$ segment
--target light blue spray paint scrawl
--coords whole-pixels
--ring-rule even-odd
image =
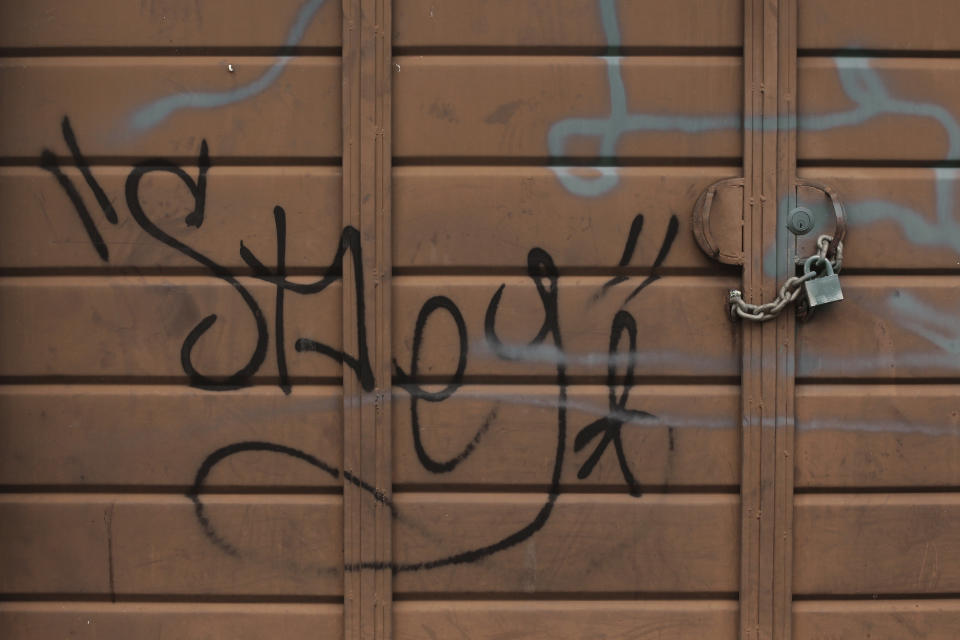
[[[948,142],[945,160],[952,161],[960,159],[960,124],[942,105],[904,100],[890,95],[879,73],[871,67],[867,58],[835,58],[839,79],[846,96],[857,105],[849,111],[801,117],[799,121],[799,131],[823,131],[841,127],[860,125],[875,117],[889,114],[933,119],[943,128]],[[954,215],[957,170],[952,168],[934,168],[936,221],[932,222],[919,212],[899,204],[881,200],[873,200],[848,203],[846,207],[851,228],[888,220],[894,222],[900,227],[906,239],[915,245],[950,248],[960,253],[960,227]],[[765,257],[765,271],[775,273],[775,254],[769,251]],[[780,216],[784,221],[789,207],[784,200],[780,205]],[[832,218],[832,212],[817,211],[819,218]]]
[[[960,123],[941,105],[903,100],[890,96],[878,72],[871,68],[867,58],[834,58],[840,81],[845,93],[858,106],[846,111],[801,117],[798,122],[792,118],[754,118],[749,121],[733,116],[678,116],[647,114],[632,114],[627,111],[626,92],[621,70],[621,56],[611,55],[600,58],[606,63],[611,105],[609,116],[593,118],[569,118],[556,122],[548,132],[548,151],[553,158],[563,157],[568,137],[577,136],[600,138],[601,156],[614,158],[620,137],[626,133],[645,131],[675,131],[685,133],[696,133],[739,128],[771,128],[775,125],[782,129],[798,128],[807,131],[821,131],[862,124],[875,117],[887,114],[932,118],[942,126],[948,138],[947,160],[960,160]],[[937,224],[931,224],[920,214],[900,205],[876,201],[850,204],[851,225],[860,225],[888,219],[897,222],[912,242],[929,246],[946,246],[960,251],[960,227],[953,218],[953,192],[956,169],[935,169]],[[609,166],[595,167],[596,177],[586,177],[574,174],[572,167],[551,167],[561,183],[571,193],[584,197],[596,197],[611,191],[619,182],[618,168]],[[607,45],[612,54],[622,45],[615,0],[598,0]],[[787,203],[781,203],[784,215]]]
[[[551,157],[563,157],[567,138],[574,136],[599,137],[601,156],[614,158],[619,140],[626,133],[641,131],[676,131],[686,133],[693,133],[736,128],[741,124],[737,116],[678,116],[628,113],[626,92],[621,70],[621,57],[617,55],[601,56],[606,65],[610,95],[610,113],[607,117],[585,118],[569,118],[556,122],[548,131],[548,150]],[[609,191],[617,185],[619,178],[615,167],[596,167],[600,177],[585,177],[574,174],[571,167],[551,167],[565,188],[576,195],[588,197],[599,196]],[[621,43],[615,0],[599,0],[603,28],[610,53],[616,52]]]
[[[602,23],[610,55],[601,57],[606,66],[610,96],[610,114],[604,117],[567,118],[556,122],[548,131],[547,144],[551,158],[563,158],[567,139],[576,136],[599,138],[601,156],[614,158],[620,137],[626,133],[645,131],[670,131],[696,133],[744,127],[756,130],[773,128],[821,131],[860,125],[878,116],[891,115],[933,119],[944,129],[948,145],[945,161],[960,161],[960,124],[943,105],[902,99],[890,95],[878,71],[872,68],[868,58],[840,57],[833,58],[844,93],[856,106],[850,110],[792,118],[744,118],[716,116],[678,116],[629,113],[618,50],[622,43],[614,0],[598,0]],[[960,173],[956,168],[933,168],[935,180],[935,221],[929,221],[923,214],[898,203],[876,200],[847,203],[850,226],[864,226],[881,221],[891,221],[900,226],[905,238],[915,245],[950,248],[960,253],[960,225],[955,217],[954,193]],[[897,299],[893,296],[887,301],[906,327],[931,341],[947,353],[937,357],[939,362],[945,356],[951,365],[957,366],[958,334],[943,331],[958,321],[953,314],[939,312],[914,300]],[[572,167],[552,166],[553,171],[562,185],[572,194],[584,197],[598,197],[610,191],[619,183],[618,169],[613,166],[594,167],[595,175],[591,177],[576,175]],[[775,252],[767,251],[764,262],[765,271],[776,274]],[[789,209],[788,202],[779,202],[779,215],[783,221]]]
[[[278,57],[272,66],[258,78],[247,84],[228,91],[194,92],[178,93],[161,98],[141,108],[131,117],[130,128],[139,132],[144,132],[158,125],[178,110],[189,108],[205,109],[222,107],[248,99],[266,90],[282,73],[285,67],[294,57],[289,55],[283,55]],[[288,51],[300,42],[317,12],[327,0],[308,0],[300,9],[288,33],[283,50]]]

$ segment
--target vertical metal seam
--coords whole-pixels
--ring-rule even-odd
[[[761,324],[746,323],[743,328],[742,414],[743,436],[741,575],[741,638],[769,640],[790,638],[791,601],[793,418],[795,319],[786,313],[774,322]],[[744,0],[744,248],[744,291],[754,304],[775,295],[777,283],[785,277],[792,257],[782,236],[778,212],[789,199],[795,172],[795,59],[796,3],[792,0]],[[777,273],[766,273],[767,252],[772,252]]]
[[[390,210],[390,79],[391,49],[390,0],[343,0],[342,76],[343,80],[343,226],[353,226],[359,234],[362,275],[354,270],[352,259],[343,262],[343,341],[345,353],[360,354],[359,323],[364,323],[374,387],[366,390],[352,370],[343,368],[344,408],[344,471],[376,488],[380,497],[391,495],[390,352]],[[389,508],[352,482],[344,482],[344,633],[347,640],[390,638],[392,617],[391,528]],[[358,276],[363,275],[363,291],[355,291]],[[362,311],[356,294],[362,296]]]
[[[778,342],[778,386],[776,441],[774,454],[775,484],[773,595],[774,601],[773,638],[789,640],[792,635],[793,482],[795,434],[795,385],[796,321],[794,314],[785,314],[777,320]],[[784,216],[796,203],[797,93],[797,58],[798,0],[780,0],[778,23],[778,86],[777,122],[787,126],[778,126],[778,173],[776,231],[778,279],[792,276],[795,244],[785,229]]]

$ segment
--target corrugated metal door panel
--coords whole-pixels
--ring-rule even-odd
[[[436,491],[443,487],[488,491],[519,490],[534,492],[548,486],[555,458],[553,448],[543,445],[556,440],[556,387],[547,384],[489,385],[466,384],[445,402],[429,403],[415,402],[402,390],[394,397],[394,469],[396,488]],[[626,450],[639,452],[633,474],[643,486],[670,487],[723,487],[735,490],[740,479],[738,423],[739,419],[739,389],[734,385],[644,385],[633,389],[632,399],[672,427],[665,429],[657,423],[639,424],[621,436]],[[608,401],[608,387],[583,384],[568,389],[568,419],[571,424],[586,424],[607,413],[601,410]],[[592,474],[585,478],[577,478],[578,465],[565,465],[561,473],[561,484],[573,490],[577,486],[616,493],[624,479],[615,458],[600,459]],[[455,459],[467,445],[475,441],[483,450],[458,462],[455,478],[430,472],[421,462],[423,454],[440,461]],[[701,446],[714,452],[708,459],[698,454]],[[464,439],[464,430],[475,429],[473,439]]]
[[[737,610],[735,602],[703,600],[682,602],[660,600],[621,602],[561,601],[531,602],[399,602],[395,604],[395,637],[399,640],[429,640],[435,637],[453,637],[467,629],[476,640],[493,640],[513,633],[520,637],[579,638],[592,636],[614,638],[625,637],[679,639],[697,636],[727,640],[737,638]]]
[[[117,49],[154,49],[158,53],[171,55],[195,49],[221,49],[226,54],[259,48],[272,57],[280,45],[293,44],[299,49],[336,48],[341,44],[341,4],[337,2],[305,2],[301,0],[273,0],[267,12],[259,0],[164,0],[132,3],[124,0],[44,0],[40,2],[5,2],[0,9],[0,40],[4,49],[23,49],[45,54],[47,50],[76,49],[115,54]],[[302,36],[293,42],[294,28],[303,30]]]
[[[224,319],[213,323],[205,339],[197,342],[190,361],[205,376],[228,376],[245,366],[261,341],[265,342],[248,306],[231,285],[203,276],[45,276],[6,277],[0,283],[0,292],[6,302],[0,312],[0,377],[80,381],[86,376],[120,382],[131,379],[178,381],[183,374],[181,351],[184,336],[189,334],[199,321],[211,315]],[[341,339],[337,297],[338,285],[300,305],[290,304],[284,316],[286,330],[297,336],[308,336],[338,349]],[[310,354],[297,354],[288,361],[288,371],[293,377],[336,379],[341,373],[337,362]],[[276,287],[252,279],[241,281],[258,307],[270,309]],[[256,374],[273,383],[278,375],[276,359],[265,359]],[[73,323],[65,324],[59,309],[70,309]],[[275,334],[273,322],[266,321],[266,331]]]
[[[708,273],[715,267],[696,244],[687,215],[680,215],[690,203],[690,195],[729,175],[730,168],[697,166],[623,167],[618,169],[619,187],[588,199],[572,197],[553,169],[534,166],[442,166],[399,166],[394,172],[394,264],[400,273],[424,273],[447,269],[472,270],[515,269],[525,263],[530,246],[541,246],[559,263],[571,269],[596,269],[597,265],[610,265],[621,259],[625,241],[623,225],[618,223],[616,211],[634,211],[643,215],[644,232],[637,237],[633,258],[622,270],[626,273],[649,269],[656,261],[670,223],[669,212],[677,212],[677,232],[670,251],[660,263],[663,271],[680,270]],[[572,167],[563,171],[585,182],[597,178],[596,168]],[[427,238],[423,233],[424,227],[432,230]],[[490,245],[498,245],[496,251],[489,251]]]
[[[339,237],[347,211],[364,215],[363,185],[392,178],[367,158],[377,134],[345,104],[367,115],[370,67],[340,60],[342,19],[370,34],[372,18],[321,0],[263,5],[244,2],[69,3],[50,1],[0,7],[0,116],[0,212],[0,336],[3,581],[2,629],[14,638],[71,633],[113,637],[355,634],[373,609],[366,569],[394,573],[396,636],[523,633],[576,637],[588,632],[735,638],[741,575],[739,518],[740,445],[740,334],[716,303],[738,280],[694,250],[686,213],[706,184],[741,171],[743,142],[744,71],[744,4],[728,0],[472,3],[397,1],[393,26],[393,200],[392,235],[377,230],[395,270],[392,311],[374,317],[394,355],[393,453],[373,470],[398,492],[338,465],[355,459],[371,417],[354,406],[357,360],[337,351],[355,342],[337,257],[369,245],[372,236]],[[938,637],[955,627],[957,419],[955,175],[958,143],[954,3],[834,2],[800,1],[797,148],[801,175],[832,183],[846,200],[852,221],[843,279],[847,299],[799,328],[794,572],[779,564],[772,579],[792,581],[797,638],[878,634]],[[344,558],[370,558],[362,497],[368,494],[393,516],[392,560],[382,566],[344,565]],[[826,231],[828,211],[810,190],[799,189]],[[365,46],[348,31],[342,47],[361,57]],[[224,395],[201,388],[224,383],[245,388]],[[346,412],[339,360],[348,364]],[[131,165],[151,156],[141,182]],[[276,257],[285,222],[285,257]]]
[[[625,57],[616,65],[626,91],[625,105],[611,105],[607,62],[598,57],[510,56],[442,56],[395,56],[394,151],[398,161],[423,158],[437,165],[461,159],[513,162],[536,160],[555,164],[567,158],[592,161],[616,156],[619,161],[667,159],[723,159],[735,165],[741,153],[740,124],[735,114],[740,111],[742,72],[739,57]],[[621,124],[611,148],[604,148],[599,133],[603,115],[620,108],[637,115],[638,125]],[[704,115],[718,123],[714,127],[697,125],[694,121]],[[592,119],[593,124],[577,123],[577,118]],[[669,114],[662,121],[653,114]],[[651,124],[642,123],[646,114]]]
[[[924,51],[952,54],[960,49],[960,35],[953,26],[960,17],[960,7],[952,0],[923,0],[907,3],[896,0],[803,0],[799,3],[800,21],[799,47],[803,49],[897,51],[907,55],[911,52]]]
[[[66,157],[66,145],[58,134],[63,117],[68,117],[80,150],[90,160],[142,159],[161,156],[195,167],[204,140],[212,156],[223,160],[242,159],[251,164],[267,164],[276,160],[337,159],[341,151],[339,98],[340,74],[338,58],[325,56],[299,56],[284,66],[281,78],[269,91],[258,92],[247,89],[275,73],[275,58],[239,56],[170,57],[166,56],[145,56],[6,58],[0,61],[0,113],[7,125],[0,147],[0,155],[35,165],[40,151],[46,148]],[[202,104],[219,105],[218,101],[235,102],[226,113],[214,108],[190,108]],[[198,98],[171,100],[186,91]],[[226,97],[204,98],[204,93]],[[250,92],[250,99],[239,99]]]
[[[808,0],[800,4],[800,46],[809,55],[800,64],[799,150],[806,166],[801,174],[831,184],[842,194],[850,219],[843,279],[846,301],[825,310],[799,330],[798,373],[804,383],[798,387],[794,588],[800,599],[794,605],[794,636],[799,640],[833,637],[941,638],[954,637],[960,621],[957,605],[957,552],[950,532],[956,529],[960,441],[957,338],[960,253],[957,230],[956,169],[960,139],[960,97],[954,89],[960,40],[952,26],[960,15],[957,3],[932,0],[913,4],[851,0],[830,3]],[[809,200],[826,229],[823,202]]]
[[[742,15],[738,2],[431,3],[408,0],[394,5],[393,140],[393,353],[401,384],[394,390],[395,623],[396,638],[502,635],[573,638],[588,632],[676,638],[735,637],[739,564],[739,335],[714,302],[737,282],[695,249],[687,215],[704,186],[741,171]],[[590,442],[590,425],[627,419]],[[449,384],[449,395],[425,396]],[[628,365],[634,382],[623,382]]]
[[[0,558],[7,570],[0,582],[0,589],[7,595],[55,595],[65,600],[97,595],[107,598],[148,595],[189,599],[196,596],[277,598],[335,596],[342,593],[342,504],[340,496],[290,495],[203,495],[204,513],[211,531],[236,532],[236,538],[225,532],[214,545],[197,524],[194,504],[180,495],[95,493],[5,494],[0,501],[0,516],[6,524],[0,534],[5,547]]]
[[[567,50],[587,48],[603,53],[611,46],[608,29],[613,23],[607,20],[596,0],[530,0],[520,3],[509,0],[487,0],[483,2],[420,0],[399,0],[394,7],[394,44],[401,51],[422,49],[426,53],[439,53],[438,49],[510,49],[520,53],[533,53],[536,49],[553,48]],[[660,52],[664,50],[722,48],[739,50],[743,43],[743,13],[741,0],[675,0],[668,4],[653,0],[615,0],[610,4],[618,17],[616,23],[621,46]]]
[[[863,600],[848,602],[835,602],[823,601],[798,603],[795,608],[795,637],[801,640],[828,638],[847,638],[864,637],[868,632],[871,638],[890,640],[905,638],[922,638],[930,640],[947,640],[956,637],[956,622],[960,612],[960,605],[954,600],[907,600],[885,601]]]
[[[935,270],[946,273],[960,273],[960,262],[957,258],[957,238],[945,227],[941,229],[939,218],[949,219],[950,204],[960,199],[957,180],[939,181],[936,172],[921,167],[825,166],[801,168],[800,176],[833,185],[841,193],[853,236],[845,246],[844,259],[850,268],[898,273]],[[828,212],[826,198],[802,190],[800,203],[812,209],[817,223],[803,243],[809,248],[812,237],[821,233],[829,233],[832,227],[832,212]],[[923,250],[915,249],[918,242]]]
[[[214,393],[177,384],[112,385],[88,384],[5,385],[0,391],[0,484],[17,491],[46,487],[86,489],[186,492],[207,454],[223,446],[225,431],[238,441],[257,441],[268,437],[280,444],[336,461],[342,457],[342,397],[338,386],[301,387],[296,395],[286,396],[275,385],[254,386],[239,394]],[[243,464],[218,464],[205,479],[205,486],[222,491],[245,488],[268,490],[315,488],[336,489],[342,483],[307,463],[292,466],[283,455],[259,455],[255,452],[238,452],[235,459]],[[98,415],[95,422],[86,417],[92,414]]]
[[[799,117],[798,155],[802,162],[822,164],[878,162],[898,163],[911,162],[937,162],[960,159],[956,138],[957,119],[960,114],[960,60],[920,58],[867,58],[838,56],[834,58],[816,57],[805,58],[800,62],[798,103]]]
[[[194,200],[183,180],[169,173],[154,173],[144,177],[138,198],[143,209],[164,222],[167,233],[234,273],[251,273],[237,249],[239,237],[254,255],[266,260],[276,255],[276,231],[271,211],[280,202],[296,231],[287,236],[286,265],[291,272],[318,272],[330,265],[336,253],[341,214],[341,176],[339,167],[307,166],[212,166],[207,173],[208,181],[204,223],[198,230],[181,222],[193,210]],[[137,270],[137,274],[162,273],[206,273],[205,266],[147,235],[133,219],[126,217],[110,225],[95,207],[91,215],[109,252],[109,263],[90,249],[90,240],[70,199],[49,172],[37,167],[4,167],[0,171],[0,268],[10,272],[22,270]],[[125,203],[124,187],[131,170],[125,166],[94,166],[89,170],[111,203]],[[85,180],[76,168],[64,167],[62,171],[81,191]],[[68,153],[62,143],[50,145],[64,156]],[[55,143],[56,121],[49,127]]]
[[[297,290],[296,285],[319,281],[335,261],[341,229],[341,9],[339,1],[221,2],[82,3],[50,1],[0,6],[0,111],[6,124],[0,137],[0,240],[1,352],[0,441],[2,572],[0,635],[7,637],[183,638],[343,637],[343,609],[343,416],[340,364],[310,347],[343,345],[341,283]],[[284,269],[293,283],[278,314],[279,292],[257,263],[277,270],[280,219],[286,222]],[[225,393],[202,388],[225,383],[244,388]],[[284,346],[285,363],[277,357],[277,340]],[[294,384],[292,396],[277,387]],[[300,338],[315,341],[295,350]]]
[[[239,640],[257,640],[268,637],[280,637],[293,640],[304,640],[316,638],[335,638],[342,634],[341,607],[332,604],[186,603],[108,603],[8,602],[0,604],[0,614],[6,638],[10,640],[34,640],[38,638],[145,638],[158,637],[181,638],[229,638]]]

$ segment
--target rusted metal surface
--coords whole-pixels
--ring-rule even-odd
[[[0,637],[441,638],[445,637],[832,638],[952,638],[960,623],[956,527],[960,470],[957,188],[960,130],[955,2],[820,0],[557,0],[350,0],[85,2],[41,1],[0,6],[0,489]],[[834,208],[815,182],[838,195],[849,218],[841,280],[845,298],[798,324],[789,313],[761,329],[730,322],[726,292],[740,287],[752,302],[767,301],[834,222]],[[692,214],[707,186],[725,179],[744,185],[714,198],[699,244]],[[787,214],[797,204],[811,208],[815,227],[800,237],[786,231]],[[701,250],[705,243],[732,259],[722,266]]]

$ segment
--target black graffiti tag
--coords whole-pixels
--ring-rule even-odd
[[[559,314],[559,272],[549,252],[537,246],[528,252],[526,270],[536,289],[543,315],[535,335],[522,346],[503,344],[497,332],[497,320],[506,286],[502,283],[490,298],[484,316],[484,339],[489,350],[504,362],[524,359],[529,351],[548,346],[556,355],[554,382],[558,390],[555,453],[546,495],[538,511],[526,525],[488,544],[428,560],[406,563],[367,563],[344,567],[346,571],[387,568],[395,573],[430,569],[478,561],[522,543],[546,526],[559,497],[567,438],[568,374]],[[410,395],[410,416],[414,447],[420,464],[431,473],[448,474],[471,456],[499,416],[495,405],[460,452],[446,460],[436,458],[427,451],[422,438],[421,402],[438,403],[451,399],[463,385],[469,357],[469,339],[465,317],[451,298],[440,295],[431,297],[422,305],[414,327],[409,370],[394,362],[394,384]],[[264,313],[236,273],[162,230],[153,220],[167,217],[146,211],[139,195],[143,178],[153,172],[165,172],[177,177],[189,189],[194,205],[183,221],[188,227],[201,228],[205,217],[207,174],[211,164],[205,139],[200,145],[196,180],[179,166],[163,158],[152,158],[135,164],[127,178],[125,188],[126,203],[134,220],[147,234],[205,268],[214,277],[226,282],[242,297],[256,328],[256,342],[247,363],[231,375],[214,377],[198,372],[191,356],[196,344],[218,319],[214,313],[201,319],[183,340],[180,362],[192,386],[217,391],[247,387],[266,359],[269,336]],[[349,251],[354,275],[358,345],[356,356],[306,336],[295,340],[296,352],[314,352],[333,359],[353,372],[366,392],[376,387],[367,345],[362,244],[358,230],[348,225],[341,231],[334,259],[314,283],[289,281],[286,264],[287,215],[281,205],[272,209],[276,236],[276,266],[267,266],[241,240],[239,254],[255,278],[275,286],[274,343],[280,388],[287,394],[293,389],[287,367],[284,312],[287,295],[307,296],[319,294],[343,278],[344,261]],[[578,469],[577,478],[588,479],[607,449],[612,447],[630,495],[641,496],[641,489],[628,460],[621,437],[625,424],[657,420],[650,412],[627,408],[634,383],[638,329],[635,317],[621,307],[612,318],[607,362],[608,414],[580,429],[572,446],[579,453],[595,442],[594,448]],[[227,554],[240,555],[240,551],[213,525],[206,512],[203,497],[208,476],[217,465],[238,453],[255,452],[282,455],[310,465],[327,475],[355,485],[400,518],[397,508],[384,491],[349,472],[298,449],[265,441],[242,441],[223,446],[204,457],[186,494],[193,503],[197,520],[207,537]],[[455,369],[437,392],[425,389],[420,376],[420,362],[428,323],[440,311],[456,328],[458,343]],[[109,251],[75,185],[60,169],[55,156],[45,149],[41,162],[67,193],[98,255],[108,262]],[[60,126],[71,153],[109,223],[117,223],[118,215],[90,171],[66,117]],[[671,249],[680,224],[673,214],[649,275],[625,297],[623,306],[660,277],[659,270]],[[619,266],[628,266],[643,228],[643,215],[639,214],[632,220]],[[604,283],[593,299],[598,299],[626,278],[620,275]],[[621,360],[627,364],[621,378],[617,365]],[[621,354],[625,334],[627,350]]]
[[[623,310],[619,310],[612,321],[608,359],[608,370],[607,377],[609,413],[581,429],[574,440],[574,449],[577,453],[599,436],[600,440],[591,454],[579,469],[578,478],[583,479],[588,478],[609,444],[613,445],[619,465],[631,495],[638,497],[642,494],[641,488],[630,469],[622,442],[622,428],[627,421],[642,421],[655,418],[649,412],[626,409],[630,391],[634,383],[634,368],[633,355],[636,351],[637,333],[637,325],[632,315]],[[624,332],[627,333],[629,345],[625,375],[622,382],[622,392],[617,398],[616,362],[620,340]]]

